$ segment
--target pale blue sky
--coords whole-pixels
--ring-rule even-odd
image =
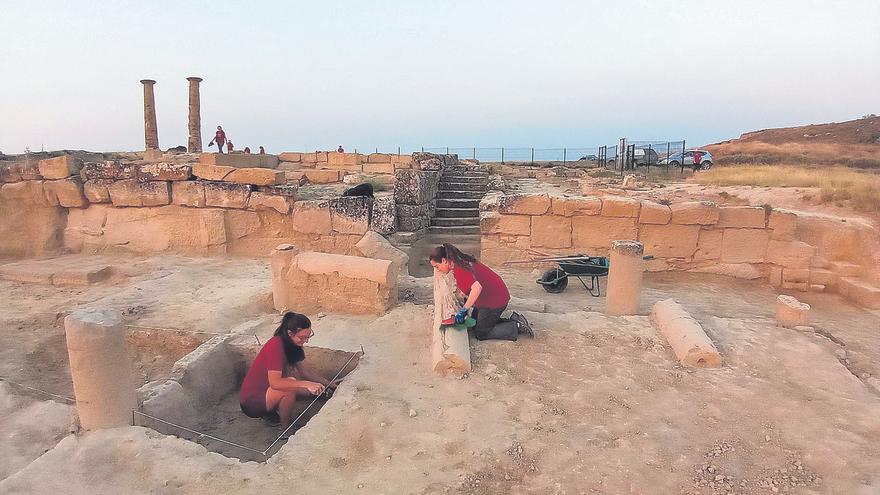
[[[573,147],[615,142],[618,137],[646,140],[685,137],[692,145],[714,142],[760,128],[845,120],[880,111],[880,5],[879,1],[680,1],[242,2],[64,2],[0,0],[3,27],[0,31],[0,152],[47,149],[134,150],[143,149],[142,78],[155,78],[160,147],[187,145],[187,76],[202,76],[202,130],[206,146],[216,124],[221,123],[238,147],[265,145],[270,152],[335,148],[338,144],[363,150],[451,146],[500,146]]]

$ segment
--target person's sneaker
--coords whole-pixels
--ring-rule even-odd
[[[270,426],[280,426],[280,417],[276,411],[271,411],[261,418]]]
[[[534,338],[534,332],[530,324],[524,316],[516,312],[512,312],[511,319],[517,323],[518,330],[519,334],[527,335],[532,338]]]

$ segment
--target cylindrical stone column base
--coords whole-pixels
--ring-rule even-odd
[[[644,269],[644,248],[642,243],[629,240],[621,240],[612,242],[606,297],[606,312],[611,315],[633,315],[638,314],[640,309],[642,282]]]
[[[132,368],[126,345],[126,331],[118,312],[108,310],[78,309],[67,316],[64,321],[71,372],[80,424],[83,429],[88,430],[125,426],[131,423],[132,411],[136,406],[136,393],[132,376]]]

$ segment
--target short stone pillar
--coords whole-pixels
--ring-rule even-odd
[[[809,312],[811,308],[808,304],[800,302],[796,298],[786,295],[778,295],[776,303],[776,320],[777,326],[788,328],[792,328],[798,326],[806,326],[809,322]]]
[[[200,115],[200,101],[199,84],[203,78],[195,77],[188,77],[189,85],[189,103],[188,126],[189,135],[188,142],[188,151],[191,153],[202,152],[201,126]]]
[[[145,149],[159,149],[156,114],[155,107],[154,90],[155,80],[144,79],[140,81],[144,87],[144,112],[145,134]]]
[[[271,254],[272,287],[273,303],[275,309],[282,313],[287,311],[297,309],[288,307],[289,301],[288,278],[288,274],[294,259],[299,253],[299,249],[290,244],[281,244],[275,248]]]
[[[119,427],[131,424],[132,410],[137,406],[131,363],[126,347],[126,332],[120,315],[117,311],[90,309],[77,309],[64,319],[70,368],[81,427],[86,430]]]
[[[606,312],[611,315],[634,315],[639,313],[644,265],[643,255],[645,247],[640,242],[628,240],[619,240],[612,243],[606,297]]]

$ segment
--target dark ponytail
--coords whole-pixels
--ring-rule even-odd
[[[282,342],[285,356],[289,366],[303,360],[305,356],[303,348],[294,344],[288,332],[291,331],[295,333],[301,330],[311,327],[311,320],[305,315],[293,312],[286,312],[279,326],[275,331],[274,335],[279,337]]]
[[[477,262],[476,258],[461,251],[453,245],[448,243],[445,243],[434,248],[429,255],[429,259],[438,263],[445,259],[451,261],[456,267],[460,267],[467,270],[471,270],[473,263]]]

